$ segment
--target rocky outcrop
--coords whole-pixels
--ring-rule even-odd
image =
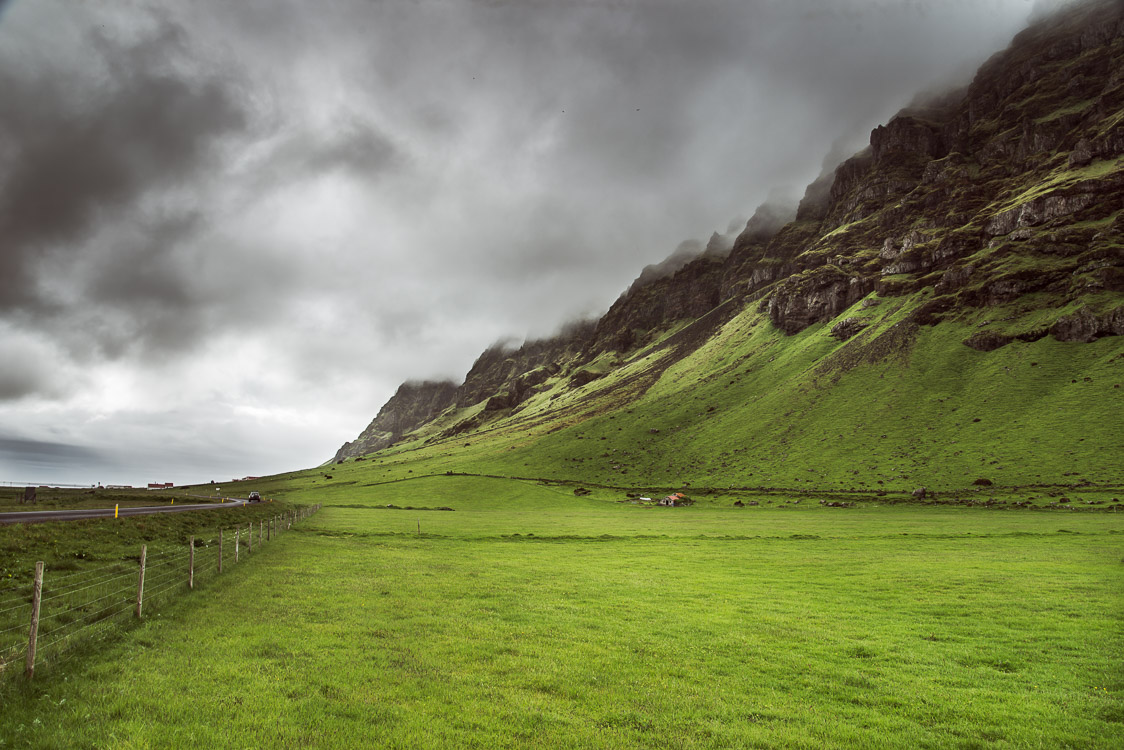
[[[1061,342],[1090,342],[1103,336],[1114,335],[1124,335],[1124,304],[1106,312],[1097,314],[1085,307],[1073,314],[1062,317],[1050,328],[1050,333]]]
[[[427,382],[405,382],[381,409],[375,418],[355,441],[345,443],[336,453],[334,460],[340,461],[365,455],[386,448],[398,441],[401,437],[429,421],[453,404],[457,386],[453,381]]]
[[[945,271],[940,280],[935,286],[935,290],[938,295],[945,295],[962,287],[968,283],[971,278],[974,269],[971,264],[966,264],[961,266],[955,266]]]
[[[492,346],[479,356],[466,376],[464,383],[456,390],[455,402],[458,407],[467,407],[487,400],[486,410],[494,411],[514,407],[529,398],[541,384],[573,362],[593,339],[596,323],[585,321],[568,325],[557,336],[526,342],[516,348],[500,344]]]
[[[609,351],[627,352],[646,342],[647,336],[667,328],[674,321],[702,316],[720,304],[725,262],[720,259],[704,255],[687,264],[671,276],[662,278],[640,287],[634,286],[617,300],[597,323],[591,340],[586,347],[586,359],[593,359],[598,353]]]
[[[798,205],[796,216],[796,221],[801,222],[822,220],[826,215],[831,199],[832,190],[836,180],[836,175],[833,171],[822,175],[806,187],[805,193]]]
[[[828,185],[822,179],[811,185],[796,217],[817,236],[792,237],[788,251],[769,251],[791,259],[792,276],[777,283],[767,306],[774,323],[788,334],[834,317],[852,296],[846,289],[877,289],[881,295],[900,296],[933,285],[939,295],[958,294],[945,304],[974,306],[1002,304],[1036,291],[1067,295],[1114,289],[1123,274],[1109,261],[1033,268],[1033,264],[1013,262],[1001,242],[1026,242],[1022,252],[1077,256],[1089,239],[1070,238],[1060,245],[1057,231],[1077,222],[1100,222],[1119,210],[1124,186],[1124,171],[1103,160],[1115,157],[1124,141],[1119,113],[1124,105],[1124,4],[1096,1],[1080,4],[1065,15],[1046,19],[1019,36],[1010,48],[992,58],[966,89],[909,108],[872,132],[869,149],[838,165]],[[834,265],[850,279],[827,271],[804,278],[808,271],[826,264]],[[1093,165],[1091,169],[1068,176],[1058,169]],[[877,247],[877,266],[864,254]],[[971,266],[955,264],[972,256]],[[789,239],[787,226],[777,236]],[[947,308],[933,314],[944,318]]]
[[[985,233],[992,236],[1006,235],[1018,228],[1033,227],[1055,218],[1074,214],[1095,202],[1098,197],[1094,193],[1077,193],[1066,195],[1047,195],[1027,202],[996,214],[987,221],[984,228]]]
[[[849,317],[844,319],[832,326],[830,333],[834,338],[841,340],[845,340],[864,330],[869,324],[866,320],[856,317]]]
[[[630,286],[625,295],[631,294],[641,288],[661,279],[671,276],[700,256],[704,254],[704,247],[696,240],[686,240],[680,244],[672,254],[659,263],[646,266]]]
[[[870,141],[874,165],[883,164],[898,153],[921,157],[926,162],[944,157],[948,152],[945,135],[941,126],[906,115],[900,115],[893,118],[887,125],[879,126],[872,131]]]
[[[770,298],[768,312],[773,324],[787,333],[795,333],[815,323],[834,317],[873,290],[873,282],[856,275],[851,275],[834,266],[824,266],[789,278],[782,282]]]

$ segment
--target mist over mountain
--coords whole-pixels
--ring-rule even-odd
[[[1049,378],[1061,344],[1078,347],[1103,342],[1088,355],[1105,367],[1118,360],[1124,328],[1124,68],[1124,8],[1117,2],[1092,0],[1044,17],[984,64],[966,87],[923,95],[870,133],[869,144],[808,185],[798,207],[766,203],[735,235],[714,233],[707,244],[686,240],[662,263],[650,265],[594,324],[512,348],[492,348],[479,357],[460,387],[448,382],[398,394],[379,413],[404,416],[383,449],[402,443],[406,452],[511,430],[570,430],[612,411],[635,430],[631,413],[679,378],[728,379],[731,387],[748,371],[779,368],[776,386],[831,399],[874,367],[905,367],[895,378],[908,378],[912,358],[951,364],[973,352],[975,367],[986,367],[989,355],[1011,372],[1010,359],[1039,358],[1048,365],[1034,376],[1043,390],[1020,410],[1068,381]],[[781,415],[749,405],[766,394],[723,405],[762,425],[785,422]],[[363,455],[372,443],[362,440],[339,449],[336,462]],[[784,371],[776,359],[805,360],[805,370]],[[1098,443],[1105,449],[1121,436],[1102,432]],[[814,429],[815,415],[809,411],[803,428]],[[947,386],[934,382],[925,387],[938,392]],[[928,429],[948,428],[943,418]]]
[[[918,91],[965,84],[976,67],[1051,2],[1016,0],[930,4],[871,0],[759,2],[737,0],[501,3],[466,0],[235,3],[138,0],[127,4],[8,0],[0,19],[0,225],[6,242],[0,261],[0,438],[42,449],[28,478],[25,452],[0,448],[0,476],[15,480],[132,483],[264,474],[310,463],[362,427],[404,380],[460,380],[490,341],[551,338],[563,321],[603,316],[648,265],[659,265],[687,238],[723,254],[758,205],[797,206],[807,184],[854,153]],[[668,304],[703,309],[670,291],[642,315],[632,309],[637,338]],[[67,461],[51,445],[90,449],[90,463]]]

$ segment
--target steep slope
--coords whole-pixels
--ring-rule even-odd
[[[841,487],[857,482],[913,481],[914,472],[927,472],[938,482],[983,469],[1014,482],[1035,466],[1045,482],[1074,470],[1111,478],[1119,472],[1104,456],[1120,455],[1121,436],[1096,415],[1119,408],[1124,320],[1124,11],[1118,2],[1100,0],[1083,4],[1027,29],[983,66],[966,89],[910,107],[871,133],[870,146],[809,187],[795,212],[762,206],[731,248],[645,272],[599,321],[514,349],[496,347],[483,353],[453,396],[399,391],[387,406],[411,418],[372,426],[380,437],[344,446],[337,460],[382,449],[380,462],[422,461],[428,467],[632,483],[753,484],[752,476],[811,478]]]
[[[395,443],[405,435],[433,419],[455,401],[457,385],[450,381],[426,381],[421,383],[408,382],[401,385],[394,395],[380,410],[375,418],[354,441],[346,443],[337,451],[334,460],[338,461],[361,456],[381,450]]]

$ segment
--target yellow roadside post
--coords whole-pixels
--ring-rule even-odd
[[[115,504],[115,513],[114,518],[116,519],[118,518],[119,504]]]

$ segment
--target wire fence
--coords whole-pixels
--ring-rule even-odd
[[[35,581],[0,589],[0,679],[11,679],[18,673],[31,680],[36,668],[60,665],[81,652],[80,646],[91,644],[108,633],[159,610],[160,606],[183,596],[255,553],[264,544],[287,532],[293,524],[314,514],[321,505],[296,508],[269,519],[216,529],[204,536],[193,536],[184,544],[157,549],[139,548],[135,556],[73,572],[53,574],[38,563]]]

